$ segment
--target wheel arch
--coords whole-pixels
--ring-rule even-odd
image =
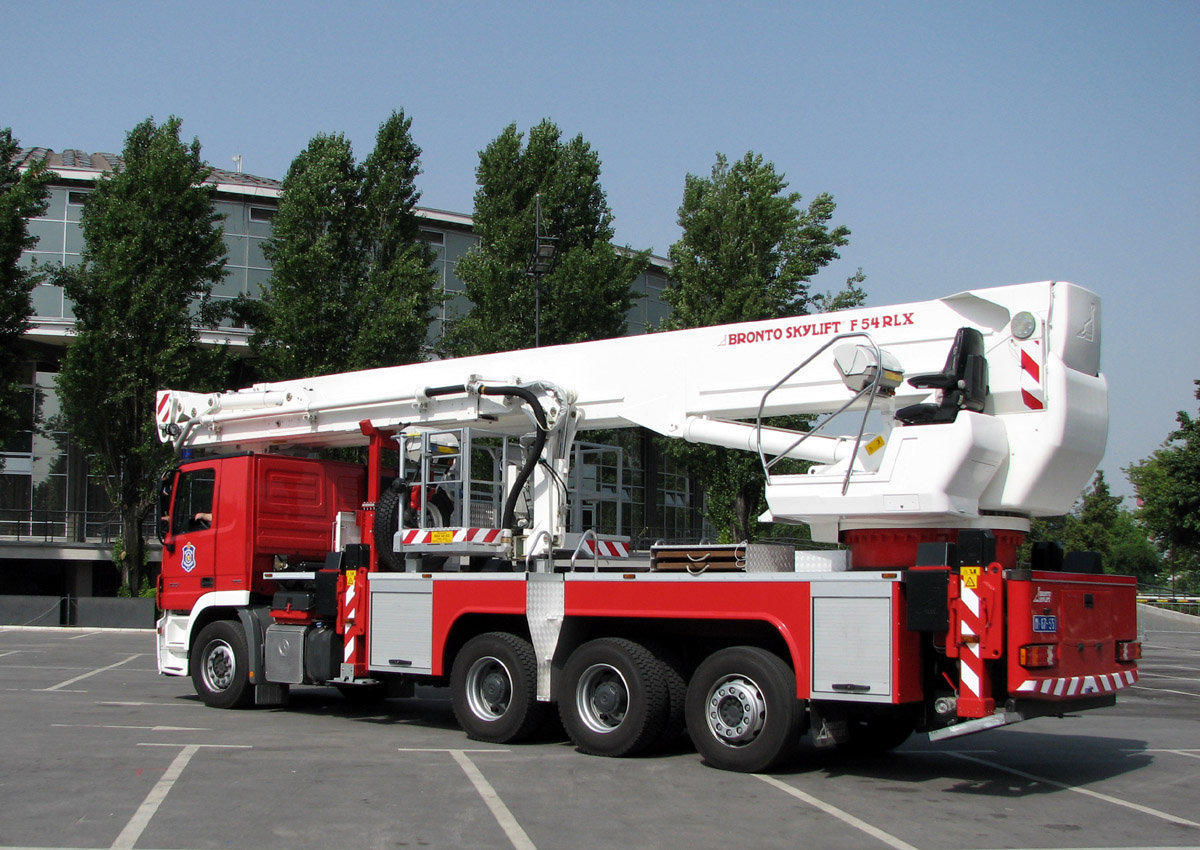
[[[523,615],[509,614],[467,613],[456,619],[448,631],[441,649],[441,670],[443,676],[449,676],[455,660],[464,645],[475,636],[489,632],[508,632],[527,640],[531,637],[527,621]]]
[[[756,646],[778,656],[792,667],[799,679],[802,668],[794,643],[783,630],[770,620],[749,618],[725,620],[698,618],[622,618],[569,616],[564,621],[561,639],[555,656],[556,664],[576,647],[590,640],[601,637],[622,637],[637,641],[668,646],[677,651],[690,672],[706,657],[726,647],[744,645]]]

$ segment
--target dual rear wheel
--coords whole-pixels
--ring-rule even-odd
[[[703,660],[686,685],[681,662],[667,646],[624,638],[604,637],[584,643],[571,653],[559,678],[557,698],[562,725],[576,747],[584,753],[614,757],[635,755],[677,740],[684,726],[707,764],[727,770],[754,772],[770,769],[795,753],[802,729],[803,704],[797,700],[794,674],[786,662],[762,648],[746,646],[724,648]],[[458,654],[452,669],[451,693],[456,719],[470,738],[495,743],[512,743],[532,735],[547,719],[547,704],[536,700],[536,658],[532,645],[521,636],[494,631],[472,638]]]

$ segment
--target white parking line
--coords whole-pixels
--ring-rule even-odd
[[[1138,749],[1124,749],[1123,752],[1133,753],[1158,752],[1174,754],[1181,756],[1200,759],[1200,749],[1192,748],[1142,748]]]
[[[102,668],[98,668],[47,688],[36,690],[43,691],[56,691],[82,680],[118,667],[142,656],[145,653],[140,653],[129,656],[121,661],[120,661]]]
[[[522,828],[493,787],[469,758],[468,753],[505,753],[507,749],[487,748],[399,748],[398,752],[438,752],[450,754],[464,772],[499,824],[514,847],[520,850],[536,850],[536,846]]]
[[[948,753],[962,759],[983,765],[1027,779],[1071,791],[1159,818],[1179,825],[1200,828],[1200,823],[1176,816],[1153,808],[1084,788],[1064,783],[960,752]]]
[[[519,850],[535,850],[534,844],[491,785],[463,750],[449,750],[451,755],[467,776],[515,848]]]
[[[131,850],[187,764],[200,748],[198,745],[185,745],[160,778],[111,846],[112,850]]]
[[[836,818],[897,850],[919,850],[916,847],[872,825],[837,807],[823,801],[770,775],[762,774],[752,774],[759,779],[817,809]]]
[[[163,775],[150,791],[136,812],[110,847],[110,850],[131,850],[192,757],[202,748],[227,748],[250,749],[247,745],[185,745],[148,743],[140,746],[182,746],[182,750],[167,768]]]
[[[139,730],[161,732],[168,731],[173,732],[196,731],[212,731],[207,728],[157,725],[152,726],[102,724],[62,724],[56,723],[51,725],[52,728],[79,728],[112,729]]]
[[[1129,687],[1132,690],[1138,690],[1151,691],[1159,693],[1163,692],[1193,697],[1200,697],[1200,693],[1187,692],[1159,687],[1150,688],[1137,685],[1134,685]]]

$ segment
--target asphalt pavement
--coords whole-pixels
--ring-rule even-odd
[[[418,697],[356,708],[330,688],[295,689],[288,709],[210,710],[195,697],[189,680],[156,675],[152,632],[0,628],[0,848],[253,848],[540,847],[688,847],[919,848],[923,850],[1014,848],[1196,848],[1200,838],[1200,622],[1144,612],[1141,623],[1145,652],[1138,684],[1120,694],[1117,706],[1062,719],[1046,718],[935,744],[918,735],[887,757],[857,759],[805,745],[793,765],[770,775],[741,775],[707,768],[685,741],[665,754],[621,760],[582,756],[560,735],[509,748],[471,742],[456,728],[445,691],[419,688]]]

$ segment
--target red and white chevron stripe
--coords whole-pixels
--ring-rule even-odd
[[[1015,692],[1058,697],[1070,697],[1113,692],[1134,685],[1138,680],[1137,670],[1087,676],[1036,678],[1028,679],[1022,682],[1015,688]]]
[[[1042,410],[1045,406],[1045,397],[1041,379],[1040,346],[1036,343],[1028,343],[1029,348],[1022,347],[1020,353],[1021,377],[1021,391],[1022,399],[1026,407],[1032,410]]]
[[[960,589],[960,598],[962,605],[960,612],[960,637],[959,641],[960,673],[960,689],[959,698],[963,703],[983,698],[982,687],[984,671],[984,663],[979,653],[979,637],[982,627],[980,616],[980,599],[976,590],[966,587],[965,583]]]
[[[404,545],[425,544],[482,543],[487,544],[494,543],[500,538],[501,529],[479,528],[456,528],[454,529],[410,529],[406,531],[403,540]]]
[[[344,663],[353,664],[356,647],[356,630],[352,627],[357,618],[357,609],[356,584],[348,581],[345,594],[344,618],[347,625],[344,643]],[[351,576],[347,575],[348,580]]]
[[[607,558],[629,558],[630,550],[629,543],[609,540],[593,540],[589,538],[584,543],[588,553]]]

